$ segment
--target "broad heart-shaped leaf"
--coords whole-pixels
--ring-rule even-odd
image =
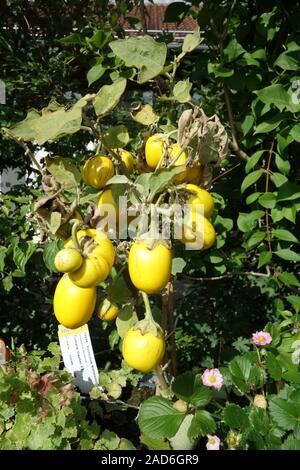
[[[93,103],[96,114],[99,118],[111,112],[119,102],[121,97],[124,92],[126,88],[127,81],[125,78],[121,77],[114,82],[110,85],[105,85],[101,87],[96,96]]]
[[[24,242],[14,246],[13,253],[13,258],[14,262],[17,267],[21,272],[25,272],[25,268],[26,264],[35,251],[37,247],[37,245],[31,242]]]
[[[131,113],[134,120],[140,123],[140,124],[148,126],[158,121],[159,120],[159,116],[155,114],[155,113],[151,105],[147,104],[146,104]]]
[[[121,338],[123,338],[126,332],[139,321],[133,305],[126,305],[126,306],[119,310],[118,316],[116,320],[116,324],[118,333]]]
[[[61,157],[57,157],[51,158],[47,157],[46,160],[47,167],[49,171],[54,177],[57,182],[61,185],[63,189],[76,189],[80,185],[81,177],[81,172],[71,160],[66,158]]]
[[[298,433],[300,429],[300,403],[296,403],[290,402],[281,398],[275,397],[270,400],[269,404],[270,412],[272,418],[279,426],[285,430],[292,430]]]
[[[197,27],[192,34],[188,34],[185,36],[182,48],[182,52],[187,53],[191,52],[199,46],[203,39],[200,36],[200,31],[199,27]]]
[[[123,125],[119,125],[117,126],[113,126],[109,127],[107,131],[103,134],[103,139],[105,143],[108,147],[113,149],[116,148],[121,148],[126,146],[129,141],[129,136],[127,128]]]
[[[192,87],[192,83],[190,83],[189,79],[185,80],[184,80],[177,82],[173,89],[173,93],[174,97],[177,101],[181,103],[185,103],[191,100],[191,97],[190,92]]]
[[[158,75],[162,70],[165,63],[167,51],[167,47],[165,43],[158,43],[151,37],[147,35],[141,37],[133,37],[125,39],[121,39],[111,42],[109,45],[114,53],[124,61],[127,67],[135,67],[139,70],[138,77],[138,83],[142,84]]]
[[[143,402],[141,405],[138,417],[138,421],[141,432],[144,433],[152,438],[157,439],[168,437],[173,437],[177,432],[181,423],[186,415],[178,411],[172,406],[172,403],[163,397],[155,396]]]
[[[275,84],[264,88],[256,92],[257,95],[262,102],[266,104],[274,104],[281,112],[285,107],[289,107],[291,98],[289,94],[281,84]]]
[[[216,429],[216,424],[212,415],[208,412],[204,410],[198,410],[195,414],[188,431],[188,438],[193,439],[214,433]]]
[[[249,420],[247,415],[245,411],[239,406],[235,404],[231,404],[227,405],[223,412],[223,416],[225,424],[226,424],[231,428],[238,429],[242,429],[246,428],[249,423]]]
[[[155,195],[163,191],[167,187],[168,187],[171,182],[176,176],[185,171],[185,168],[182,164],[181,166],[177,166],[170,168],[161,168],[150,175],[149,181],[150,193],[149,198],[151,202]]]
[[[59,105],[55,102],[51,102],[48,107],[39,112],[35,110],[30,110],[24,120],[9,129],[8,132],[12,132],[16,136],[21,138],[26,141],[31,141],[35,140],[40,146],[47,141],[58,139],[68,134],[76,133],[80,128],[82,120],[82,109],[87,103],[91,99],[91,95],[87,95],[80,99],[76,104],[66,111],[65,108]]]
[[[263,174],[263,170],[261,169],[254,171],[247,175],[243,181],[241,187],[241,191],[242,193],[249,187],[253,184],[258,181],[258,180]]]

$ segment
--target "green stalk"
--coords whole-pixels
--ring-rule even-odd
[[[145,292],[141,291],[145,307],[145,318],[147,321],[148,319],[150,323],[155,323],[152,313],[150,304],[148,295]]]
[[[77,232],[80,225],[82,225],[82,222],[77,220],[73,223],[72,230],[72,239],[74,247],[74,248],[80,252],[82,251],[81,248],[77,235]]]

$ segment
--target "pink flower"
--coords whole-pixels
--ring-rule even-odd
[[[259,331],[252,334],[252,343],[258,346],[264,346],[271,343],[272,341],[272,336],[268,333],[263,331]]]
[[[216,435],[212,436],[213,435],[207,435],[208,439],[206,446],[207,450],[219,450],[220,446],[220,440]]]
[[[222,387],[223,381],[223,377],[219,370],[217,369],[206,369],[202,375],[202,381],[203,385],[205,385],[209,387],[212,387],[218,390]]]

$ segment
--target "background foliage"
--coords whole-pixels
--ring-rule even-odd
[[[251,332],[261,329],[269,321],[278,326],[283,321],[288,334],[298,333],[299,289],[298,270],[300,257],[298,253],[299,235],[297,225],[300,202],[299,178],[300,110],[300,82],[299,1],[208,1],[199,6],[199,2],[171,3],[166,12],[167,20],[178,22],[186,15],[192,15],[199,23],[205,47],[187,54],[181,62],[177,74],[179,80],[190,79],[195,103],[198,99],[208,115],[218,113],[231,138],[230,153],[220,169],[214,171],[213,190],[217,207],[214,223],[218,233],[216,246],[207,252],[189,254],[183,272],[176,274],[174,298],[178,371],[183,372],[193,368],[219,366],[230,360],[238,353],[249,354]],[[136,150],[146,128],[127,118],[133,102],[143,101],[141,89],[135,86],[133,67],[125,67],[112,53],[108,45],[114,34],[122,39],[124,32],[116,20],[136,2],[121,1],[113,4],[103,1],[86,2],[80,9],[77,2],[68,1],[66,8],[71,14],[56,16],[62,2],[33,2],[6,0],[1,7],[0,59],[2,66],[1,78],[7,86],[7,105],[0,105],[1,126],[7,126],[24,118],[26,110],[33,107],[41,110],[53,98],[68,109],[77,100],[75,94],[96,93],[99,88],[120,76],[128,79],[129,86],[118,108],[109,118],[114,125],[125,123],[131,138],[128,149]],[[1,291],[3,308],[0,315],[2,336],[9,342],[11,337],[30,348],[45,348],[52,339],[56,340],[56,324],[53,318],[51,301],[56,280],[43,245],[35,242],[36,227],[30,216],[33,198],[39,194],[38,183],[17,186],[1,197],[0,241]],[[120,359],[119,352],[113,341],[113,327],[105,329],[95,320],[92,326],[92,338],[100,369],[110,362],[117,366]],[[91,136],[83,131],[46,145],[47,150],[81,163],[91,154],[86,148]],[[160,91],[154,101],[154,110],[164,118],[177,119],[185,105],[162,100],[167,86],[162,76],[142,85],[142,91]],[[0,141],[1,168],[16,167],[24,174],[29,168],[29,160],[14,142],[1,136]],[[239,413],[236,408],[226,412],[226,423],[232,429],[244,427],[232,425],[232,419],[256,423],[263,411]],[[178,51],[168,48],[168,64]],[[159,36],[160,43],[169,42],[170,34]],[[271,409],[272,419],[276,419],[276,401]],[[286,397],[292,397],[292,386],[286,389]],[[209,434],[215,427],[206,422]],[[290,426],[285,422],[283,429],[288,432]],[[168,438],[168,433],[153,438]],[[274,441],[266,446],[280,445]],[[300,440],[298,435],[288,439]],[[241,399],[240,406],[247,406]]]

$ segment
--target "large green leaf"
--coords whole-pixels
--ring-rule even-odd
[[[186,372],[176,377],[172,385],[172,389],[175,395],[179,398],[194,405],[199,407],[204,406],[211,400],[212,396],[212,391],[208,388],[202,385],[201,377],[198,373],[198,376],[191,372]]]
[[[281,427],[286,430],[293,430],[295,431],[300,429],[300,403],[293,403],[278,397],[273,397],[269,403],[270,413],[275,422]]]
[[[75,189],[79,186],[81,179],[81,172],[70,159],[61,157],[57,157],[51,158],[47,157],[46,159],[47,167],[49,171],[54,177],[57,182],[61,185],[63,189]]]
[[[208,412],[204,410],[198,410],[195,414],[188,431],[188,438],[193,439],[214,433],[216,429],[216,424],[212,415]]]
[[[290,43],[289,43],[287,48],[284,52],[279,55],[274,63],[274,65],[279,67],[285,70],[294,70],[296,71],[300,69],[300,47],[298,43],[296,42],[292,42]]]
[[[191,52],[198,47],[198,46],[202,41],[203,40],[200,36],[200,32],[199,27],[197,27],[192,34],[187,34],[184,39],[182,50],[185,54]],[[180,2],[181,3],[177,2],[181,5],[183,4]],[[186,4],[185,7],[186,9]]]
[[[250,213],[239,213],[238,219],[237,222],[238,227],[242,232],[246,232],[252,230],[256,227],[258,219],[264,216],[264,212],[259,210],[255,210]]]
[[[129,140],[129,136],[127,128],[123,125],[121,123],[121,125],[109,127],[105,133],[103,135],[103,139],[105,143],[108,147],[113,149],[116,148],[122,148],[126,146],[128,144]]]
[[[173,93],[174,97],[177,101],[181,103],[185,103],[191,100],[191,97],[190,92],[192,87],[192,83],[190,83],[189,79],[186,80],[178,81],[174,87],[173,89]]]
[[[290,101],[290,96],[284,87],[280,84],[274,84],[257,91],[256,93],[259,98],[263,103],[268,104],[274,104],[281,112],[285,107],[289,107]]]
[[[160,74],[164,66],[166,58],[167,50],[166,44],[155,41],[152,37],[146,35],[142,37],[132,37],[125,39],[121,39],[114,41],[109,44],[113,52],[124,61],[127,67],[135,67],[139,70],[138,79],[139,84],[144,83]]]
[[[269,374],[273,379],[277,381],[281,379],[282,375],[282,368],[280,363],[276,357],[270,352],[269,352],[266,358],[266,362],[267,370]]]
[[[48,107],[39,112],[35,110],[30,110],[24,120],[17,124],[11,127],[8,131],[13,133],[16,136],[26,141],[36,141],[40,146],[46,142],[58,139],[66,135],[76,133],[80,128],[82,120],[82,109],[87,103],[91,99],[91,95],[87,95],[82,98],[73,106],[68,110],[54,102],[50,103]]]
[[[126,332],[139,321],[133,305],[126,305],[126,306],[119,310],[117,319],[116,320],[116,324],[118,333],[121,338],[123,338]]]
[[[173,437],[177,432],[181,423],[186,415],[178,411],[173,407],[171,402],[162,397],[155,396],[143,402],[141,405],[138,418],[138,422],[142,433],[144,433],[152,438],[157,439],[168,437]]]
[[[125,78],[121,77],[114,82],[110,85],[105,85],[101,87],[96,96],[94,100],[94,108],[96,113],[99,118],[111,112],[119,102],[121,97],[124,92],[126,88],[127,81]]]
[[[281,249],[274,252],[277,256],[287,261],[292,261],[299,262],[300,260],[300,255],[294,251],[289,249]]]
[[[254,171],[246,176],[242,183],[241,187],[241,191],[242,193],[249,187],[258,181],[258,180],[263,174],[263,170],[261,169]]]
[[[231,404],[227,405],[223,412],[223,416],[225,424],[227,424],[230,428],[239,429],[245,429],[247,426],[249,422],[248,417],[244,409],[243,409],[239,406],[235,404]]]
[[[25,267],[28,261],[33,254],[36,250],[37,249],[37,245],[31,242],[25,242],[21,243],[18,243],[20,244],[14,246],[13,253],[13,260],[17,267],[21,272],[25,272]]]

